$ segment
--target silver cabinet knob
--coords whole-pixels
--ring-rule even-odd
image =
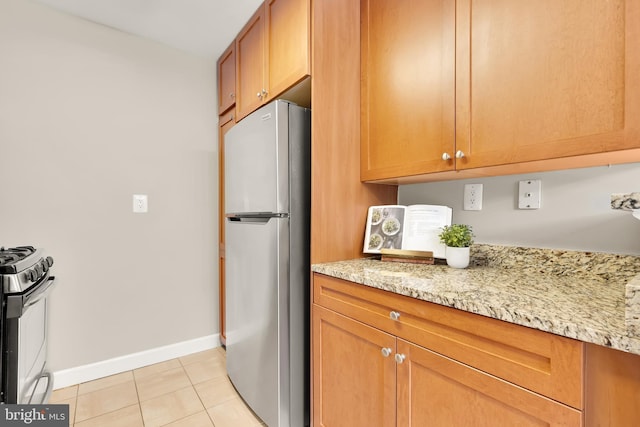
[[[399,320],[400,316],[400,313],[396,311],[391,311],[389,316],[390,316],[391,319],[395,321]]]
[[[235,94],[234,93],[230,93],[229,96],[232,100],[235,96]]]
[[[460,159],[465,157],[464,151],[463,153],[461,150],[458,150],[455,155],[456,158]]]
[[[268,91],[266,89],[262,89],[262,96],[266,98],[267,94],[268,96]]]
[[[407,357],[403,354],[396,354],[395,356],[395,360],[397,364],[399,364],[403,363],[406,358]]]
[[[447,161],[451,159],[451,156],[447,153],[446,152],[442,154],[442,160],[443,160]]]
[[[392,352],[392,349],[390,348],[383,348],[382,347],[381,352],[384,358],[389,357]]]

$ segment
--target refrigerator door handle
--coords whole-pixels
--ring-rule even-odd
[[[264,223],[268,222],[272,218],[287,218],[290,216],[286,213],[243,213],[241,214],[225,214],[229,221],[238,222],[260,222]]]
[[[233,222],[252,223],[265,223],[269,222],[272,218],[273,217],[255,217],[247,218],[233,217],[229,217],[228,220]]]

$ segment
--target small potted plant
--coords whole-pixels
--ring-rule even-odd
[[[474,235],[471,226],[463,224],[451,224],[453,225],[443,227],[439,235],[440,241],[446,245],[446,259],[449,266],[456,268],[465,268],[469,265],[470,255],[470,246],[473,242]]]

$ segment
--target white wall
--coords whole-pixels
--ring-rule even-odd
[[[629,213],[610,209],[610,193],[640,192],[640,163],[632,164],[488,178],[400,186],[398,199],[400,204],[415,204],[420,203],[448,205],[453,208],[453,222],[473,225],[477,243],[481,243],[525,246],[529,247],[562,249],[640,255],[640,222]],[[542,203],[540,210],[518,210],[517,205],[518,180],[540,179],[542,183]],[[463,211],[463,189],[465,183],[483,183],[483,207],[481,211]]]
[[[217,118],[215,63],[161,45],[57,12],[25,0],[0,0],[0,246],[32,245],[44,248],[55,258],[55,275],[60,279],[50,303],[49,367],[57,371],[218,333],[217,242]],[[140,193],[149,195],[149,214],[132,214],[132,195]]]

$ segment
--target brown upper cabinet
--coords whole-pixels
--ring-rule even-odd
[[[266,0],[262,6],[258,9],[236,38],[236,121],[241,119],[265,103],[271,101],[310,74],[310,0]]]
[[[398,183],[469,177],[473,175],[498,175],[533,170],[546,170],[639,160],[640,135],[640,98],[640,44],[640,3],[629,1],[570,0],[519,2],[505,0],[461,1],[454,2],[431,0],[425,2],[362,0],[362,101],[361,180]],[[602,154],[621,153],[616,160]]]
[[[254,14],[236,38],[236,116],[239,120],[262,105],[263,99],[267,93],[264,83],[264,73],[266,64],[264,28],[265,28],[264,8],[262,5]]]
[[[218,89],[219,107],[218,111],[220,115],[224,114],[228,109],[235,105],[236,77],[236,67],[235,44],[235,39],[217,61],[218,79]]]
[[[417,2],[409,0],[386,1],[380,0],[361,0],[361,59],[362,63],[361,112],[361,180],[366,181],[424,173],[428,171],[436,172],[453,170],[453,163],[441,160],[441,155],[454,151],[455,96],[455,2],[430,0]]]

